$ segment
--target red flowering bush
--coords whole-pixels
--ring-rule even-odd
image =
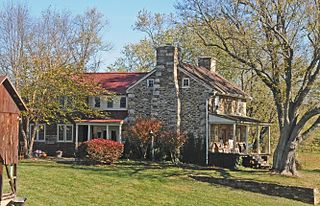
[[[119,159],[121,156],[123,152],[124,146],[123,144],[115,141],[98,138],[99,139],[94,139],[85,142],[80,145],[77,152],[77,157],[83,159],[88,159],[93,162],[96,163],[110,164]]]

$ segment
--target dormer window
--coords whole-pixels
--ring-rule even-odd
[[[101,104],[101,102],[100,97],[95,97],[95,105],[93,105],[97,108],[100,108]]]
[[[147,79],[147,87],[149,88],[153,88],[154,86],[154,79]]]
[[[190,79],[188,78],[183,78],[182,81],[182,88],[189,88],[190,86]]]

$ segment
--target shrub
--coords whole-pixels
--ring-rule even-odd
[[[125,135],[127,138],[126,144],[130,144],[130,147],[135,147],[130,149],[132,150],[126,152],[139,151],[139,156],[144,158],[145,159],[147,155],[148,147],[150,143],[151,139],[150,138],[150,132],[152,131],[154,135],[155,138],[157,138],[159,130],[161,129],[161,123],[160,121],[156,119],[146,118],[137,118],[136,120],[125,129]]]
[[[171,130],[173,131],[165,131],[160,134],[158,141],[160,145],[161,150],[164,150],[165,153],[169,153],[171,158],[172,163],[173,162],[175,162],[179,161],[181,147],[185,144],[186,140],[186,135],[176,131]]]
[[[99,139],[94,139],[85,142],[80,145],[77,152],[77,157],[83,159],[87,159],[93,162],[93,163],[97,163],[110,164],[117,160],[121,157],[124,148],[123,144],[115,141],[103,139]]]

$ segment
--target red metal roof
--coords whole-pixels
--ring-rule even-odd
[[[105,123],[120,122],[124,120],[128,116],[128,112],[126,111],[105,111],[106,115],[107,113],[107,118],[103,119],[99,119],[91,118],[86,117],[82,118],[80,122],[84,122],[101,123]]]
[[[124,120],[114,119],[91,119],[85,120],[87,119],[83,119],[81,120],[80,121],[80,122],[89,123],[119,123],[123,121]]]
[[[110,92],[118,94],[126,94],[126,92],[127,88],[134,84],[136,82],[148,73],[144,72],[106,72],[104,73],[86,73],[87,76],[88,74],[88,80],[97,83],[102,87],[109,91]]]

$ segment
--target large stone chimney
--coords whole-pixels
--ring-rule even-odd
[[[172,45],[168,44],[161,46],[156,49],[156,64],[157,66],[162,65],[166,66],[167,64],[178,63],[181,59],[181,49]]]
[[[159,119],[164,122],[166,122],[165,126],[169,129],[175,129],[180,133],[181,115],[181,108],[180,93],[178,75],[178,65],[181,58],[181,49],[175,46],[171,45],[164,45],[156,48],[156,68],[154,84],[154,88],[153,95],[151,103],[151,116]]]
[[[202,57],[198,57],[198,66],[201,66],[206,68],[212,72],[216,72],[216,59],[215,59],[211,57],[206,56]]]

